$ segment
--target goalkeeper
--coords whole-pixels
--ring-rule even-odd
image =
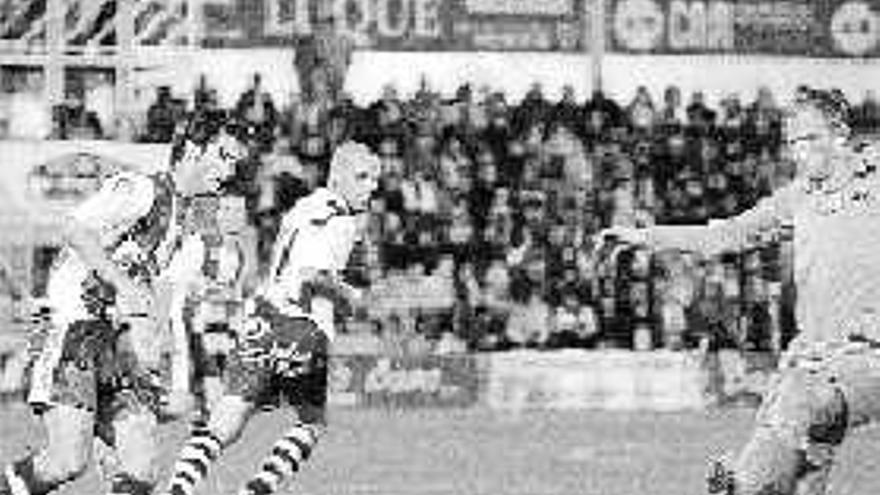
[[[601,236],[613,236],[622,241],[650,246],[659,249],[684,249],[709,254],[742,249],[767,233],[777,232],[784,226],[794,226],[795,280],[798,295],[796,306],[798,335],[783,355],[778,375],[759,409],[755,431],[732,466],[716,463],[709,478],[709,492],[742,495],[773,494],[824,494],[836,451],[848,433],[856,427],[880,418],[880,256],[880,177],[877,153],[869,148],[859,149],[851,144],[847,103],[834,91],[809,90],[794,105],[785,122],[786,144],[797,166],[796,180],[738,217],[712,222],[707,226],[679,227],[663,226],[640,230],[611,228]]]

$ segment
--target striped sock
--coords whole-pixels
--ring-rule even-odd
[[[282,481],[293,476],[299,469],[300,465],[308,459],[320,436],[320,430],[316,427],[304,424],[299,424],[289,430],[273,447],[270,455],[265,461],[257,474],[248,481],[240,492],[240,495],[270,495],[277,490]]]
[[[178,460],[174,466],[169,491],[169,495],[193,495],[197,486],[207,475],[209,467],[219,456],[223,447],[222,442],[213,434],[194,435],[182,449]]]

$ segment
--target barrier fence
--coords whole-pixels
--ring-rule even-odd
[[[392,357],[376,355],[337,355],[330,360],[330,406],[341,408],[462,408],[481,407],[501,411],[547,410],[652,411],[666,412],[702,410],[714,406],[757,405],[776,364],[770,354],[727,351],[705,355],[694,352],[676,352],[668,351],[636,352],[616,351],[520,351],[501,353]],[[0,349],[0,402],[22,401],[24,397],[28,360],[26,345],[22,343]]]

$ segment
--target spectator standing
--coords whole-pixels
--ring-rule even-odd
[[[877,98],[876,92],[872,90],[867,90],[861,104],[853,110],[853,118],[855,126],[860,132],[876,134],[880,132],[880,103]]]
[[[646,134],[651,132],[657,117],[652,98],[646,86],[639,86],[635,96],[626,109],[628,120],[633,129],[640,134]]]
[[[533,290],[528,293],[526,300],[514,305],[512,309],[508,320],[505,334],[508,344],[515,348],[525,347],[529,348],[544,347],[547,343],[550,335],[554,333],[552,327],[553,321],[551,308],[543,299],[538,291]]]
[[[114,84],[110,75],[102,72],[98,72],[84,79],[84,94],[83,103],[87,112],[92,113],[102,131],[100,137],[107,137],[115,135],[115,123],[117,120],[117,110],[115,106],[115,93]]]
[[[156,91],[156,101],[147,109],[147,128],[146,141],[152,143],[170,143],[174,134],[176,125],[181,116],[178,112],[173,102],[170,86],[159,86]]]
[[[747,109],[746,130],[746,142],[748,151],[752,153],[760,153],[762,149],[769,149],[775,156],[781,144],[782,111],[777,107],[772,93],[769,88],[761,87],[758,91],[756,101]]]
[[[542,85],[539,83],[533,83],[531,87],[514,113],[514,132],[519,134],[531,129],[537,124],[546,122],[553,109],[552,105],[545,98]]]
[[[609,137],[608,134],[610,130],[616,128],[624,123],[626,119],[623,110],[611,99],[607,98],[601,90],[595,90],[592,94],[592,98],[585,104],[584,111],[584,120],[587,127],[585,133],[589,141],[593,139],[603,140]]]
[[[247,124],[252,143],[261,152],[271,151],[275,135],[275,131],[279,121],[279,116],[271,96],[262,86],[262,77],[259,73],[255,73],[252,78],[251,85],[240,97],[236,105],[236,114]]]
[[[691,100],[686,109],[688,127],[691,133],[701,136],[707,134],[710,127],[714,125],[716,118],[716,112],[708,107],[705,101],[705,97],[703,91],[696,91],[692,93]]]
[[[679,128],[687,124],[688,120],[687,114],[682,105],[681,90],[676,86],[672,85],[667,87],[664,91],[664,103],[659,115],[660,124],[669,131],[670,128]]]
[[[565,127],[573,134],[580,134],[583,124],[581,117],[581,109],[577,102],[574,87],[570,85],[565,85],[562,90],[562,97],[553,109],[553,122]]]

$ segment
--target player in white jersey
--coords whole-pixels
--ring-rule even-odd
[[[173,148],[171,172],[151,175],[124,172],[104,180],[101,189],[72,212],[66,225],[66,243],[50,273],[47,291],[51,322],[32,368],[28,398],[46,431],[44,447],[7,467],[0,474],[0,495],[39,495],[49,493],[81,475],[88,465],[96,435],[113,448],[117,463],[110,488],[112,494],[149,495],[155,486],[156,424],[165,395],[161,354],[163,350],[161,270],[174,250],[171,238],[181,199],[217,189],[241,151],[222,129],[217,121],[202,142],[185,139]]]
[[[345,143],[336,150],[332,159],[326,188],[320,188],[300,200],[284,217],[274,248],[270,272],[253,298],[246,303],[249,308],[242,333],[228,363],[226,392],[211,413],[206,430],[195,434],[181,450],[169,486],[171,495],[191,495],[226,447],[237,439],[251,414],[257,409],[286,402],[294,416],[292,425],[272,447],[257,473],[245,483],[240,493],[244,495],[266,495],[276,491],[283,480],[291,476],[309,456],[325,427],[328,349],[334,335],[334,314],[341,306],[359,297],[338,275],[345,266],[358,234],[358,213],[366,211],[370,196],[376,187],[380,168],[378,158],[362,144]]]
[[[781,359],[779,372],[759,410],[755,432],[731,468],[717,462],[709,478],[709,492],[733,495],[772,494],[824,494],[834,455],[845,435],[855,427],[880,418],[880,250],[880,161],[874,148],[853,146],[847,121],[849,107],[839,94],[811,89],[796,103],[786,120],[786,144],[797,165],[796,180],[736,218],[712,222],[706,227],[656,227],[640,230],[611,228],[602,237],[614,236],[625,242],[649,245],[656,249],[688,249],[708,254],[738,250],[757,242],[763,235],[793,226],[795,259],[796,307],[798,334]]]

